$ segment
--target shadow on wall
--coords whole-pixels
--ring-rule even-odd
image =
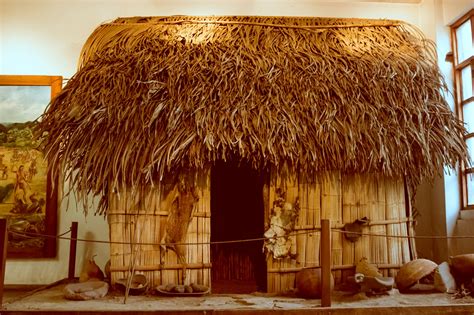
[[[80,274],[87,262],[92,259],[96,261],[96,262],[101,261],[106,261],[110,258],[103,256],[109,253],[103,253],[97,243],[93,242],[84,242],[82,253],[77,252],[76,261],[76,270],[75,275]],[[84,236],[84,240],[96,240],[96,238],[92,232],[88,231]],[[106,266],[99,266],[102,272]]]

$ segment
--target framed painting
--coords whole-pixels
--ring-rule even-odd
[[[0,217],[7,218],[8,240],[7,258],[48,258],[56,256],[57,241],[54,237],[57,231],[58,196],[56,183],[58,178],[53,178],[48,171],[47,162],[39,148],[39,142],[34,133],[35,125],[49,103],[62,89],[62,76],[54,76],[0,75]]]

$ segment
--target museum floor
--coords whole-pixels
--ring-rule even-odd
[[[387,295],[367,298],[364,294],[348,295],[337,291],[332,294],[332,308],[320,308],[320,300],[307,300],[289,296],[280,296],[259,293],[249,294],[215,294],[199,297],[130,296],[125,305],[123,295],[118,292],[111,292],[104,298],[99,300],[79,301],[64,300],[63,293],[64,283],[42,290],[36,289],[33,293],[20,290],[7,289],[5,293],[3,307],[0,311],[0,315],[15,314],[109,314],[132,314],[136,315],[156,313],[179,314],[259,314],[354,314],[361,315],[382,314],[386,315],[395,314],[474,314],[474,298],[469,297],[454,299],[452,295],[437,293],[425,294],[400,294],[395,288]]]

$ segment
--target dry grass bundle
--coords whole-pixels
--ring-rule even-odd
[[[219,159],[239,158],[250,161],[254,167],[299,170],[304,174],[337,169],[349,172],[380,172],[388,176],[405,176],[412,187],[425,177],[433,177],[445,164],[454,168],[458,160],[466,160],[466,150],[462,137],[465,130],[449,109],[443,95],[446,87],[435,61],[434,45],[411,26],[399,21],[313,18],[267,17],[175,17],[123,18],[97,27],[84,46],[78,71],[43,115],[39,130],[50,133],[45,145],[52,169],[65,171],[83,198],[89,193],[103,197],[97,213],[104,214],[107,208],[107,190],[116,188],[154,185],[168,173],[183,169],[200,169]]]

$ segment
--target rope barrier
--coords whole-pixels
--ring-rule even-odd
[[[30,232],[22,232],[7,230],[10,233],[25,237],[29,237],[54,238],[64,240],[73,240],[83,242],[109,244],[131,245],[152,246],[160,246],[183,245],[208,245],[223,244],[244,243],[268,240],[300,235],[311,234],[316,232],[320,232],[320,228],[310,230],[306,230],[301,232],[295,232],[282,236],[277,236],[269,238],[264,237],[256,238],[243,239],[223,241],[201,242],[168,243],[152,243],[130,242],[96,240],[92,240],[77,238],[64,237],[64,235],[70,232],[70,230],[58,235],[52,235]],[[474,235],[452,236],[427,236],[389,235],[372,233],[354,232],[333,228],[332,232],[343,234],[391,238],[414,239],[474,239]]]
[[[332,229],[333,232],[337,232],[343,234],[348,234],[364,236],[384,237],[389,238],[396,238],[417,239],[474,239],[474,235],[462,236],[413,236],[405,235],[407,236],[401,235],[392,235],[378,234],[372,233],[354,232],[346,231],[338,229]]]
[[[68,230],[56,236],[43,234],[31,232],[24,232],[12,231],[8,229],[7,228],[7,232],[12,234],[14,235],[21,236],[25,238],[29,238],[31,239],[40,237],[47,238],[45,237],[54,238],[60,238],[65,235],[71,232],[71,229]]]
[[[56,236],[58,237],[65,236],[63,235],[67,234],[71,232],[71,229],[70,229]]]

